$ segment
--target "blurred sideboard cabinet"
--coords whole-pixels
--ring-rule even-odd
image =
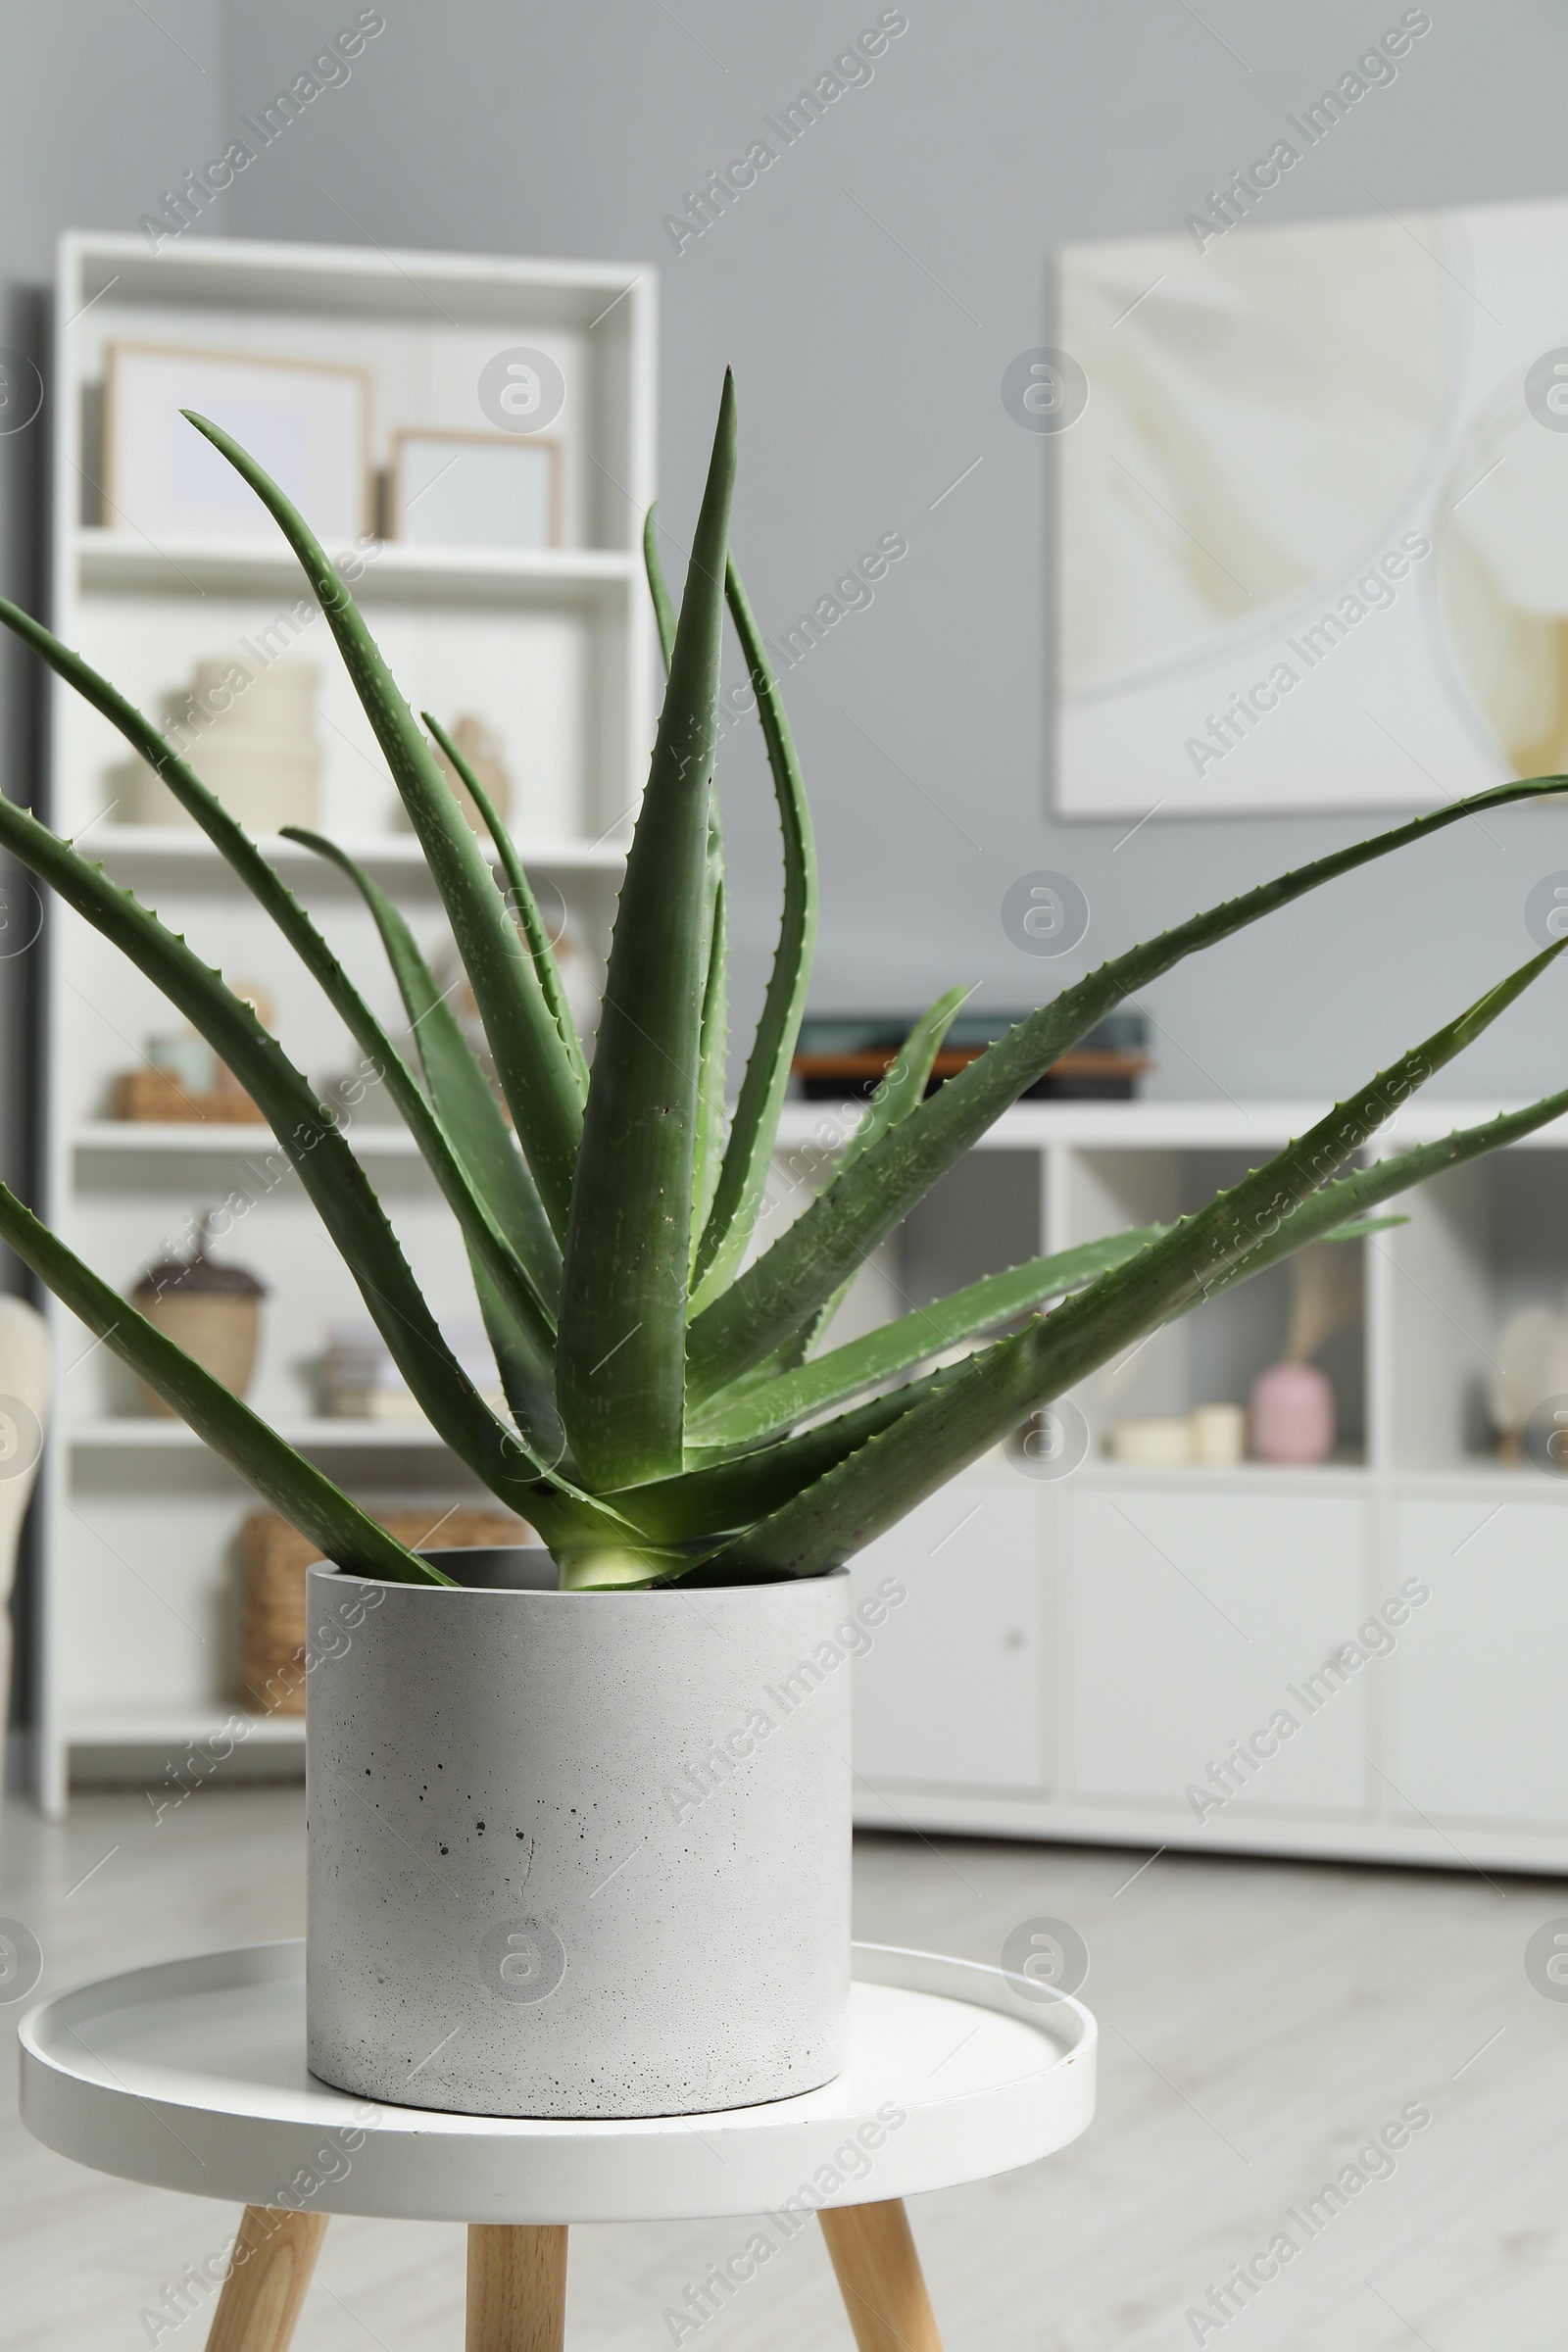
[[[1290,1298],[1283,1266],[1211,1301],[1094,1377],[1073,1397],[1089,1430],[1088,1453],[1064,1475],[1003,1445],[920,1505],[852,1565],[858,1593],[894,1579],[903,1591],[856,1666],[857,1817],[867,1826],[1193,1849],[1329,1856],[1560,1873],[1568,1868],[1568,1752],[1560,1699],[1568,1651],[1568,1489],[1534,1467],[1499,1461],[1486,1408],[1497,1332],[1520,1306],[1560,1302],[1568,1286],[1568,1124],[1440,1179],[1389,1204],[1408,1221],[1343,1246],[1359,1253],[1361,1311],[1318,1358],[1335,1388],[1340,1446],[1322,1466],[1138,1467],[1109,1456],[1115,1423],[1246,1398],[1253,1377],[1284,1354]],[[878,1321],[994,1269],[1125,1226],[1191,1211],[1311,1123],[1327,1105],[1040,1102],[1016,1105],[861,1276],[860,1315]],[[774,1177],[787,1198],[831,1158],[832,1106],[794,1104]],[[1400,1112],[1391,1152],[1477,1121],[1497,1106],[1420,1101]]]

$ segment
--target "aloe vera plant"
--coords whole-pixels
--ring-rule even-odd
[[[1195,1217],[1117,1235],[993,1275],[848,1345],[833,1345],[830,1319],[858,1266],[993,1122],[1113,1006],[1182,960],[1317,887],[1480,809],[1565,788],[1560,775],[1507,784],[1315,860],[1116,956],[1026,1018],[932,1096],[924,1090],[960,992],[944,997],[916,1026],[824,1186],[798,1221],[759,1251],[759,1222],[811,959],[817,896],[808,812],[783,705],[727,543],[737,431],[728,378],[678,616],[661,579],[650,515],[644,550],[667,673],[662,709],[618,906],[591,1072],[521,861],[481,784],[432,715],[412,713],[325,553],[275,485],[219,426],[190,417],[270,508],[318,600],[429,864],[479,1009],[497,1079],[493,1090],[399,909],[338,847],[307,831],[293,837],[349,873],[374,920],[411,1027],[406,1051],[372,1012],[308,912],[194,771],[107,681],[23,611],[0,601],[0,616],[146,758],[272,919],[377,1071],[459,1224],[508,1405],[503,1415],[481,1397],[449,1348],[338,1120],[244,1002],[156,914],[25,810],[0,798],[0,842],[127,956],[213,1045],[267,1115],[420,1407],[457,1456],[548,1543],[568,1588],[812,1576],[847,1558],[1038,1409],[1143,1336],[1311,1241],[1352,1233],[1408,1185],[1519,1138],[1568,1108],[1568,1088],[1518,1112],[1362,1167],[1356,1155],[1401,1101],[1484,1030],[1558,952],[1538,955]],[[64,1302],[268,1499],[342,1566],[394,1579],[446,1582],[151,1325],[1,1187],[0,1233]],[[724,869],[715,787],[716,695],[726,606],[747,665],[776,796],[783,845],[784,902],[772,972],[736,1105],[727,1115]],[[429,741],[465,780],[494,843],[491,866]]]

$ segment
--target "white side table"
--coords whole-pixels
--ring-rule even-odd
[[[601,2123],[475,2117],[359,2100],[313,2079],[305,2066],[304,1943],[275,1942],[184,1959],[114,1976],[42,2002],[22,2022],[22,2116],[35,2137],[95,2170],[246,2206],[209,2338],[209,2352],[286,2352],[330,2213],[468,2224],[466,2352],[559,2352],[564,2338],[566,2227],[573,2222],[763,2215],[788,2235],[817,2213],[860,2352],[942,2352],[902,2201],[907,2194],[987,2177],[1049,2155],[1083,2132],[1094,2111],[1097,2030],[1086,2008],[994,1968],[888,1947],[856,1945],[848,2066],[833,2083],[791,2100],[699,2116]]]

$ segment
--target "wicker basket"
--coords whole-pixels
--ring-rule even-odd
[[[216,1122],[228,1124],[265,1122],[265,1115],[247,1093],[232,1079],[210,1091],[196,1093],[186,1089],[172,1072],[148,1067],[119,1074],[113,1082],[112,1116],[122,1120],[159,1123]]]
[[[240,1536],[243,1582],[241,1685],[245,1699],[260,1712],[296,1716],[305,1713],[306,1567],[320,1556],[320,1547],[274,1512],[261,1511],[246,1517]],[[387,1513],[381,1518],[388,1531],[411,1547],[442,1549],[466,1545],[514,1544],[532,1541],[532,1533],[520,1520],[490,1508],[456,1509],[434,1526],[432,1511]]]

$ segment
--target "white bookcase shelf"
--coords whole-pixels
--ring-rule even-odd
[[[643,586],[640,557],[629,550],[588,548],[514,552],[408,545],[379,540],[347,570],[357,600],[368,606],[380,599],[426,604],[610,602]],[[299,592],[298,566],[289,551],[243,543],[171,541],[155,545],[134,531],[85,526],[73,535],[77,578],[84,592],[120,594],[195,592],[237,595],[270,590]]]
[[[72,1132],[71,1145],[76,1153],[144,1156],[164,1153],[239,1156],[274,1149],[276,1140],[266,1126],[255,1122],[136,1122],[105,1119],[85,1122]],[[358,1156],[418,1157],[417,1144],[403,1127],[379,1126],[362,1121],[349,1128],[348,1138]]]
[[[231,1707],[200,1714],[184,1708],[172,1710],[155,1706],[119,1710],[97,1708],[79,1718],[68,1719],[65,1728],[72,1748],[93,1755],[112,1750],[160,1751],[177,1771],[182,1758],[192,1754],[211,1761],[209,1770],[219,1770],[239,1746],[263,1746],[294,1758],[303,1756],[305,1728],[302,1716],[258,1713],[238,1703]],[[155,1806],[178,1799],[182,1783],[165,1780],[155,1771],[149,1792]]]
[[[475,710],[501,733],[513,783],[511,826],[543,904],[602,959],[652,735],[656,656],[639,545],[655,477],[655,281],[631,267],[192,239],[151,256],[140,237],[74,233],[61,242],[56,291],[56,431],[49,564],[53,627],[156,719],[202,661],[259,644],[313,663],[321,767],[317,822],[390,890],[428,954],[452,955],[441,905],[328,634],[283,541],[154,539],[108,509],[100,435],[107,347],[119,341],[354,366],[369,376],[373,466],[386,467],[398,427],[487,430],[476,379],[495,352],[522,344],[547,351],[567,384],[560,418],[562,544],[537,552],[359,540],[331,550],[411,702],[448,719]],[[148,1034],[181,1024],[154,989],[74,915],[52,906],[44,928],[42,1207],[51,1224],[114,1285],[127,1290],[202,1206],[243,1203],[214,1253],[257,1270],[269,1288],[252,1403],[372,1507],[444,1507],[483,1495],[427,1426],[320,1418],[316,1376],[327,1322],[365,1319],[364,1306],[264,1125],[138,1125],[107,1117],[113,1076],[137,1065]],[[72,1768],[151,1774],[242,1707],[234,1535],[256,1498],[178,1423],[149,1417],[122,1366],[53,1307],[60,1379],[40,1488],[36,1787],[46,1811],[64,1806]],[[53,688],[48,818],[232,979],[269,988],[284,1047],[319,1088],[354,1069],[359,1055],[274,930],[204,836],[184,823],[127,823],[123,742],[95,711]],[[439,1316],[472,1324],[477,1313],[460,1243],[407,1134],[369,1105],[347,1128]],[[394,1036],[405,1024],[368,918],[347,879],[298,845],[271,835],[259,845],[310,906]],[[300,1723],[248,1718],[246,1748],[298,1756]]]
[[[102,820],[83,827],[75,839],[83,855],[110,867],[138,861],[145,865],[175,866],[193,877],[204,873],[207,887],[243,893],[244,886],[205,835],[177,826],[117,824]],[[558,874],[620,874],[625,852],[616,840],[536,842],[524,836],[516,845],[527,869]],[[372,870],[402,870],[420,876],[425,871],[421,847],[415,836],[334,834],[333,839],[360,863]],[[261,835],[257,844],[272,864],[315,875],[324,884],[332,879],[331,871],[307,846],[281,835]],[[486,843],[491,864],[497,860]]]
[[[287,1443],[308,1453],[410,1448],[445,1452],[444,1443],[428,1424],[319,1416],[295,1421],[279,1416],[272,1425]],[[147,1415],[126,1414],[75,1425],[69,1432],[69,1444],[78,1451],[114,1452],[118,1450],[203,1451],[203,1441],[183,1423]]]
[[[1082,1466],[1058,1480],[1033,1477],[1005,1446],[984,1457],[851,1564],[858,1592],[893,1575],[906,1592],[857,1665],[857,1815],[869,1826],[1159,1847],[1324,1855],[1560,1874],[1568,1869],[1568,1747],[1561,1736],[1560,1659],[1568,1642],[1568,1490],[1531,1467],[1500,1464],[1485,1415],[1486,1383],[1500,1324],[1531,1299],[1559,1303],[1568,1285],[1568,1120],[1489,1161],[1437,1180],[1390,1204],[1409,1221],[1364,1240],[1361,1327],[1324,1353],[1355,1455],[1318,1467],[1134,1468],[1105,1457],[1113,1420],[1245,1398],[1251,1378],[1284,1351],[1286,1291],[1269,1275],[1198,1310],[1078,1392],[1092,1441]],[[1191,1207],[1314,1122],[1327,1103],[1037,1103],[1013,1108],[871,1264],[844,1312],[867,1325],[1027,1255]],[[832,1104],[788,1107],[771,1194],[780,1224],[801,1206],[854,1119]],[[1399,1113],[1382,1148],[1396,1152],[1486,1118],[1504,1105],[1419,1100]],[[1271,1756],[1234,1759],[1284,1709],[1298,1720]],[[1229,1761],[1233,1789],[1211,1804],[1213,1768]]]

